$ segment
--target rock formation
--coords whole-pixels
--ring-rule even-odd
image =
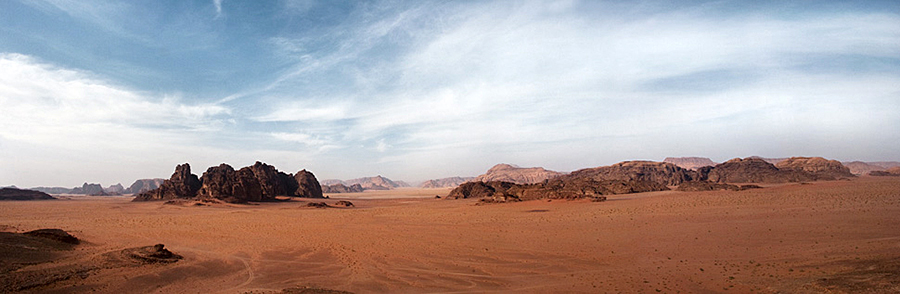
[[[278,171],[272,166],[257,161],[254,165],[235,170],[227,164],[211,167],[199,178],[190,172],[190,168],[188,164],[179,165],[170,179],[165,181],[159,188],[139,194],[133,201],[184,199],[194,198],[201,199],[215,199],[233,203],[244,203],[250,201],[270,201],[275,200],[277,196],[297,196],[315,198],[322,198],[321,189],[313,174],[305,170],[301,170],[296,176]]]
[[[523,168],[507,164],[498,164],[489,169],[486,173],[475,178],[471,181],[478,182],[485,182],[500,181],[523,184],[539,183],[551,178],[562,175],[563,173],[547,170],[541,167]]]
[[[34,187],[29,189],[32,190],[43,192],[49,194],[57,194],[55,195],[64,194],[72,194],[73,189],[69,188],[59,187]]]
[[[682,168],[690,170],[696,170],[702,167],[707,166],[715,166],[717,163],[708,158],[704,157],[666,157],[662,162],[670,163],[674,164]]]
[[[709,171],[707,177],[709,181],[721,183],[778,183],[793,182],[812,181],[816,180],[816,176],[801,170],[780,170],[774,165],[760,158],[749,157],[744,159],[736,158],[717,165]]]
[[[93,184],[84,183],[81,188],[77,187],[71,191],[71,194],[81,194],[93,196],[106,196],[108,195],[104,190],[100,184]]]
[[[834,160],[830,160],[820,157],[792,157],[779,162],[775,166],[781,170],[785,170],[802,171],[813,175],[818,180],[833,180],[854,177],[850,170],[838,161]]]
[[[152,179],[142,179],[136,180],[133,184],[123,191],[123,194],[138,194],[155,189],[162,185],[165,179],[157,178]]]
[[[534,184],[518,184],[498,181],[488,182],[467,182],[452,190],[446,199],[480,198],[485,202],[507,202],[546,199],[581,199],[586,198],[595,201],[606,201],[606,195],[621,194],[668,190],[666,186],[654,182],[635,180],[595,180],[588,177],[573,177],[571,178],[557,178],[548,180],[542,183]]]
[[[56,199],[48,194],[43,192],[33,190],[29,190],[13,188],[0,188],[0,200],[47,200]]]
[[[456,187],[464,183],[476,179],[473,177],[447,177],[449,178],[434,179],[423,182],[419,187],[422,188],[445,188]]]
[[[170,179],[164,181],[162,185],[158,188],[138,194],[134,200],[135,201],[162,200],[166,200],[180,198],[191,198],[197,195],[198,190],[201,188],[201,183],[197,176],[191,173],[190,164],[186,163],[177,166]]]
[[[349,187],[343,184],[338,183],[336,184],[329,185],[322,187],[324,193],[354,193],[363,192],[364,188],[359,184],[354,184]]]
[[[314,198],[323,198],[323,190],[319,183],[313,174],[304,169],[299,171],[294,175],[295,183],[297,183],[297,186],[295,190],[294,195],[301,197]]]
[[[613,165],[579,170],[559,178],[574,178],[585,177],[590,178],[596,181],[613,180],[632,181],[647,181],[657,183],[663,185],[679,185],[684,182],[695,180],[699,180],[702,178],[699,173],[679,167],[672,163],[645,161],[625,161]]]

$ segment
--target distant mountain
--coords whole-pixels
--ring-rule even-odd
[[[158,178],[154,178],[152,179],[142,179],[136,180],[133,184],[123,191],[123,194],[138,194],[159,188],[163,183],[166,179]]]
[[[363,187],[359,184],[355,184],[348,187],[348,186],[339,183],[335,184],[322,186],[323,193],[356,193],[364,191]]]
[[[477,177],[472,181],[490,182],[491,181],[502,181],[520,184],[538,183],[551,178],[563,175],[563,173],[544,169],[540,167],[524,168],[508,164],[498,164],[491,168],[484,174]]]
[[[34,187],[28,189],[38,191],[45,193],[50,194],[72,194],[72,188],[56,187]]]
[[[887,169],[883,166],[877,165],[866,162],[858,161],[854,161],[850,162],[842,162],[842,164],[849,168],[850,172],[856,175],[866,175],[874,171],[883,171]]]
[[[763,159],[762,160],[767,162],[773,164],[773,165],[785,160],[789,159],[787,158],[765,158],[758,156],[751,156],[747,158]]]
[[[104,192],[110,195],[121,195],[124,193],[125,189],[122,185],[121,183],[118,183],[114,185],[110,185],[109,187],[103,189]]]
[[[701,167],[708,166],[715,166],[717,163],[708,158],[704,157],[667,157],[662,161],[665,162],[675,164],[675,165],[685,169],[696,170]]]
[[[434,179],[426,181],[419,185],[420,188],[451,188],[456,187],[464,183],[475,179],[475,177],[447,177],[449,178]]]
[[[388,190],[403,187],[411,187],[408,183],[401,181],[393,181],[385,177],[380,175],[373,177],[366,177],[348,180],[345,181],[333,179],[324,180],[319,183],[323,186],[333,186],[339,184],[350,187],[358,183],[364,190]]]

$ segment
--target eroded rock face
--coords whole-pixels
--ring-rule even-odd
[[[816,176],[801,170],[780,170],[774,165],[760,158],[751,158],[742,159],[738,158],[730,160],[716,166],[709,171],[708,178],[709,181],[721,183],[780,183],[793,182],[812,181],[816,180]]]
[[[646,161],[625,161],[613,165],[579,170],[560,178],[590,178],[596,181],[612,180],[631,181],[645,181],[657,183],[663,185],[679,185],[682,183],[694,180],[698,180],[702,177],[696,172],[679,167],[671,163]]]
[[[518,184],[506,182],[470,182],[462,184],[451,192],[445,199],[482,198],[490,202],[507,202],[546,199],[582,199],[587,198],[596,201],[602,201],[606,199],[606,195],[622,194],[668,190],[666,186],[655,182],[635,180],[596,180],[586,177],[577,177],[573,178],[558,178],[535,184]]]
[[[820,157],[792,157],[779,162],[775,166],[781,170],[787,170],[802,171],[813,175],[818,180],[834,180],[842,178],[850,178],[854,177],[849,168],[845,166],[837,160],[830,160]]]
[[[207,169],[200,178],[190,173],[189,164],[179,165],[171,179],[167,180],[158,188],[138,195],[134,201],[184,199],[196,198],[210,200],[214,199],[234,203],[239,203],[276,200],[276,196],[298,196],[316,198],[323,198],[317,181],[312,173],[305,170],[298,172],[297,176],[286,174],[265,163],[257,162],[253,165],[236,170],[229,165],[224,163]]]
[[[338,183],[338,184],[327,185],[322,187],[323,193],[354,193],[363,192],[364,188],[359,184],[354,184],[349,187],[343,184]]]
[[[487,182],[498,181],[522,184],[538,183],[551,178],[562,175],[562,173],[554,171],[547,170],[541,167],[523,168],[507,164],[498,164],[491,168],[484,174],[479,176],[472,180],[474,182]]]
[[[195,197],[198,191],[201,187],[201,183],[197,176],[191,173],[190,164],[186,163],[177,166],[170,179],[164,181],[159,188],[138,194],[134,200],[135,201],[166,200],[180,198],[188,198]]]
[[[323,198],[323,190],[315,176],[310,172],[304,169],[305,170],[298,171],[293,177],[294,181],[297,185],[294,194],[299,197],[316,198]]]
[[[264,195],[261,184],[254,173],[251,167],[246,167],[236,171],[229,165],[224,163],[218,166],[208,168],[200,178],[202,185],[196,196],[202,198],[220,199],[232,203],[243,203],[251,201],[275,200],[274,195]]]

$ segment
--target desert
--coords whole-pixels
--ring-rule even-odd
[[[22,232],[46,228],[60,228],[82,241],[72,249],[57,251],[60,256],[51,263],[41,263],[2,273],[4,291],[47,292],[137,292],[298,293],[289,291],[332,291],[397,293],[550,292],[585,293],[708,293],[712,292],[759,293],[894,293],[900,290],[900,250],[900,177],[862,177],[849,180],[770,184],[759,190],[693,192],[665,191],[608,196],[608,201],[570,200],[542,200],[480,205],[476,199],[446,200],[432,197],[449,193],[449,189],[404,188],[387,191],[331,194],[329,199],[289,198],[284,201],[243,204],[174,205],[163,202],[132,202],[130,197],[70,197],[64,200],[20,201],[3,202],[0,206],[4,232]],[[159,244],[184,258],[171,263],[139,263],[122,261],[121,250],[155,245]],[[334,205],[339,199],[352,202],[354,207],[308,208],[306,203],[323,201]],[[29,284],[20,280],[43,276],[60,277],[44,284]]]

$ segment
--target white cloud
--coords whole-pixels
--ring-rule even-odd
[[[49,171],[62,162],[76,161],[71,166],[94,165],[98,168],[112,168],[118,161],[131,164],[153,162],[157,164],[160,159],[195,152],[190,149],[203,144],[203,138],[225,126],[230,109],[214,104],[184,104],[177,95],[157,98],[109,83],[87,72],[56,67],[19,54],[0,54],[0,109],[4,109],[0,121],[0,137],[5,142],[0,159],[5,167],[3,178],[18,178],[17,171],[42,167]],[[13,158],[29,158],[33,160],[19,162]],[[84,176],[76,172],[66,177]]]
[[[223,16],[224,15],[222,9],[222,0],[213,0],[213,3],[216,10],[216,18],[219,18]]]

